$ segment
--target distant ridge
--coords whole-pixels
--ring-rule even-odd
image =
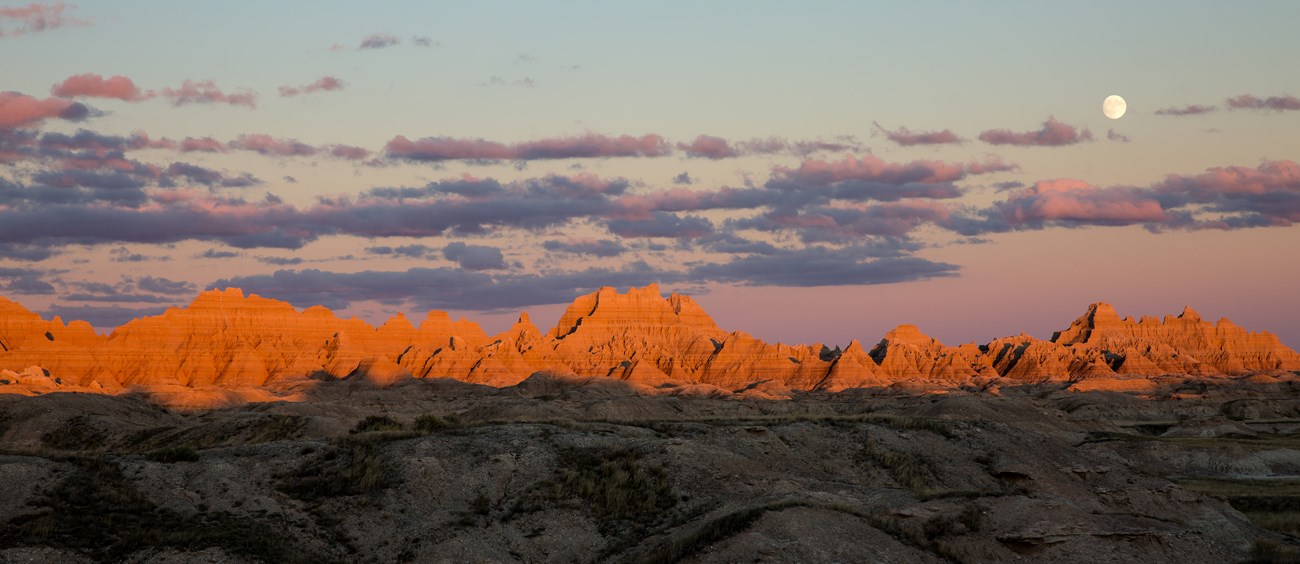
[[[713,394],[782,398],[798,392],[833,392],[868,387],[995,390],[1004,385],[1057,382],[1075,389],[1150,390],[1167,378],[1292,380],[1300,369],[1300,356],[1268,332],[1249,332],[1225,319],[1210,324],[1188,307],[1178,316],[1121,318],[1109,304],[1097,303],[1047,342],[1023,335],[997,339],[985,345],[946,346],[910,324],[894,328],[869,350],[855,339],[844,348],[767,343],[743,332],[722,330],[691,297],[674,293],[665,298],[656,284],[620,293],[608,286],[574,300],[555,326],[542,333],[524,312],[512,328],[490,337],[476,323],[432,310],[417,326],[400,313],[376,328],[358,319],[342,319],[320,305],[299,311],[287,303],[229,289],[203,292],[189,306],[130,321],[103,337],[82,321],[45,320],[12,301],[0,297],[0,393],[36,394],[57,391],[149,394],[162,403],[183,407],[210,407],[251,401],[302,400],[321,380],[350,379],[385,388],[413,379],[446,378],[497,387],[513,386],[535,374],[619,379],[646,393]]]

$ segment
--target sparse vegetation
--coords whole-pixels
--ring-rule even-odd
[[[668,474],[662,466],[642,463],[640,454],[628,449],[576,449],[561,452],[560,461],[561,467],[553,480],[541,484],[541,493],[548,500],[555,503],[575,503],[604,519],[628,520],[640,523],[651,523],[658,519],[661,513],[674,505],[677,499],[668,481]]]
[[[1296,547],[1288,546],[1272,540],[1262,539],[1254,542],[1250,550],[1248,564],[1291,564],[1300,563],[1300,551]]]
[[[66,451],[81,451],[101,449],[105,447],[108,436],[107,432],[95,425],[95,423],[90,417],[79,415],[70,418],[56,429],[41,436],[42,443],[49,448]]]
[[[713,519],[686,535],[660,545],[639,560],[639,564],[668,564],[680,561],[698,552],[709,545],[745,531],[759,518],[765,513],[807,504],[799,501],[784,501],[764,506],[747,508]]]
[[[375,432],[398,431],[404,430],[405,426],[401,423],[386,415],[372,415],[366,417],[355,425],[349,433],[353,434]]]
[[[1300,534],[1300,481],[1207,479],[1187,479],[1179,481],[1180,485],[1190,490],[1222,499],[1247,516],[1256,526],[1271,530],[1291,534]]]
[[[158,449],[150,452],[146,455],[146,459],[153,462],[167,463],[184,462],[194,462],[199,460],[199,454],[194,448],[187,446],[175,446]]]
[[[935,481],[933,477],[933,473],[925,460],[912,454],[893,450],[882,445],[873,439],[869,438],[864,442],[862,452],[866,458],[875,462],[888,471],[897,483],[911,490],[918,495],[926,495],[934,489]]]
[[[413,423],[414,430],[424,433],[431,433],[443,430],[459,427],[461,423],[458,417],[454,415],[441,416],[432,414],[428,414],[417,417]]]
[[[195,550],[211,547],[220,547],[232,553],[254,559],[282,562],[321,562],[322,557],[305,550],[280,535],[275,527],[244,517],[237,517],[224,512],[214,513],[203,512],[188,516],[158,507],[146,499],[124,475],[116,462],[101,458],[70,458],[71,471],[32,503],[41,511],[16,517],[0,528],[0,547],[41,546],[74,550],[100,561],[120,561],[140,550],[160,548]]]
[[[320,455],[306,461],[295,471],[280,478],[279,489],[299,499],[307,501],[316,501],[325,498],[376,493],[393,485],[395,481],[386,458],[380,449],[381,445],[370,442],[346,441],[328,449]]]

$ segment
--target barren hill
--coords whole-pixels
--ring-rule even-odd
[[[1109,304],[1097,303],[1047,342],[1023,335],[997,339],[985,345],[947,346],[908,324],[892,330],[869,349],[854,339],[846,348],[768,343],[742,332],[722,330],[692,298],[674,293],[665,298],[655,284],[621,294],[609,286],[575,300],[555,326],[543,333],[522,313],[517,324],[497,336],[487,336],[477,324],[432,310],[418,327],[400,313],[377,328],[357,319],[342,319],[319,305],[299,311],[287,303],[229,289],[204,292],[188,306],[132,321],[101,337],[82,321],[44,320],[16,303],[0,298],[0,392],[35,394],[53,391],[85,391],[110,394],[141,393],[176,407],[206,407],[256,401],[299,400],[325,380],[356,379],[384,388],[406,379],[446,378],[498,387],[516,385],[538,372],[624,380],[645,394],[736,394],[759,397],[787,397],[796,392],[833,392],[866,387],[992,390],[1015,384],[1059,382],[1081,389],[1147,390],[1167,378],[1290,380],[1300,368],[1300,356],[1268,332],[1251,333],[1227,320],[1207,323],[1189,308],[1176,317],[1121,318]]]

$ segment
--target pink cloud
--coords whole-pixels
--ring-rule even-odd
[[[71,76],[51,88],[51,94],[63,97],[85,97],[108,98],[131,102],[138,102],[154,97],[155,93],[151,91],[145,92],[140,90],[130,78],[118,75],[106,78],[94,73],[85,73]]]
[[[1210,106],[1195,104],[1180,107],[1174,106],[1154,111],[1155,115],[1168,116],[1179,116],[1198,115],[1213,112],[1218,109],[1214,106]]]
[[[1034,146],[1062,146],[1075,144],[1093,139],[1092,133],[1086,128],[1081,130],[1073,126],[1058,121],[1053,117],[1049,117],[1043,124],[1042,129],[1036,131],[1020,132],[1013,132],[1004,129],[992,130],[986,130],[979,135],[979,139],[987,143],[997,145]]]
[[[889,163],[873,155],[857,158],[847,154],[844,159],[837,161],[826,161],[814,159],[804,160],[797,169],[774,167],[774,176],[804,184],[823,185],[850,180],[874,182],[889,184],[922,183],[938,183],[951,182],[962,178],[969,172],[963,164],[920,160],[907,163]]]
[[[362,160],[368,158],[372,152],[368,150],[360,147],[344,145],[333,145],[328,147],[329,153],[335,157],[350,160]]]
[[[69,100],[58,98],[39,99],[16,92],[0,92],[0,128],[8,128],[34,125],[50,118],[58,118],[70,120],[80,120],[90,113],[85,105]]]
[[[189,104],[219,104],[240,105],[252,108],[256,107],[257,94],[247,90],[228,94],[224,92],[211,80],[197,81],[187,80],[178,88],[163,88],[159,94],[177,107]]]
[[[386,146],[387,156],[408,160],[436,162],[450,160],[532,160],[621,157],[656,157],[671,154],[671,149],[660,135],[650,134],[639,137],[625,135],[614,137],[590,133],[580,136],[538,140],[511,145],[479,139],[427,138],[413,141],[400,135],[393,138]]]
[[[85,19],[75,18],[65,13],[76,9],[75,5],[60,2],[46,4],[42,3],[31,3],[26,6],[0,7],[0,37],[9,36],[17,36],[51,30],[69,26],[80,26],[89,25],[90,21]]]
[[[885,134],[886,138],[902,146],[949,144],[959,144],[964,141],[948,129],[940,131],[920,131],[914,132],[905,127],[901,127],[895,131],[890,131],[885,129],[877,123],[872,122],[878,129]]]
[[[316,148],[293,139],[278,139],[266,134],[244,134],[228,144],[228,148],[254,152],[265,155],[282,156],[308,156],[316,154]]]
[[[1080,224],[1124,225],[1138,223],[1160,223],[1169,219],[1161,205],[1149,191],[1135,188],[1098,188],[1083,181],[1071,179],[1043,180],[1027,188],[1014,193],[1006,200],[995,205],[1003,218],[1010,226],[1034,226],[1046,221],[1061,221]]]
[[[314,82],[306,85],[298,86],[279,86],[280,97],[293,97],[298,95],[339,90],[343,89],[344,83],[336,77],[330,76],[325,76]]]
[[[227,148],[223,143],[211,137],[197,138],[192,138],[188,137],[180,142],[179,150],[183,152],[225,152]]]
[[[1278,111],[1296,110],[1300,110],[1300,99],[1290,95],[1278,96],[1273,96],[1265,98],[1259,98],[1252,95],[1243,95],[1227,99],[1227,104],[1230,109],[1248,109]]]
[[[700,157],[714,160],[735,157],[740,154],[723,138],[706,135],[699,135],[691,144],[678,143],[677,148],[684,151],[689,157]]]

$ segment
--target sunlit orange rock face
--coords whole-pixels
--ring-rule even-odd
[[[383,388],[411,379],[448,378],[496,387],[514,386],[537,372],[625,380],[647,393],[734,393],[749,397],[788,397],[794,392],[838,392],[852,388],[902,386],[937,389],[1059,382],[1078,390],[1147,391],[1163,376],[1209,378],[1289,376],[1300,369],[1300,356],[1268,333],[1250,333],[1226,320],[1207,323],[1189,308],[1177,317],[1122,319],[1108,303],[1094,304],[1067,328],[1045,341],[1023,335],[998,339],[984,345],[947,346],[908,324],[892,329],[870,351],[855,339],[844,348],[768,343],[742,332],[724,332],[692,298],[674,293],[665,298],[656,285],[621,293],[607,287],[577,299],[545,334],[525,314],[506,332],[488,337],[475,322],[451,320],[444,312],[432,311],[417,326],[400,313],[376,328],[358,319],[342,319],[320,306],[298,311],[289,304],[230,289],[203,293],[187,307],[132,321],[102,337],[84,322],[46,321],[15,303],[0,297],[0,392],[32,394],[63,390],[105,393],[145,393],[168,405],[201,408],[253,401],[300,400],[321,380],[353,379]]]

